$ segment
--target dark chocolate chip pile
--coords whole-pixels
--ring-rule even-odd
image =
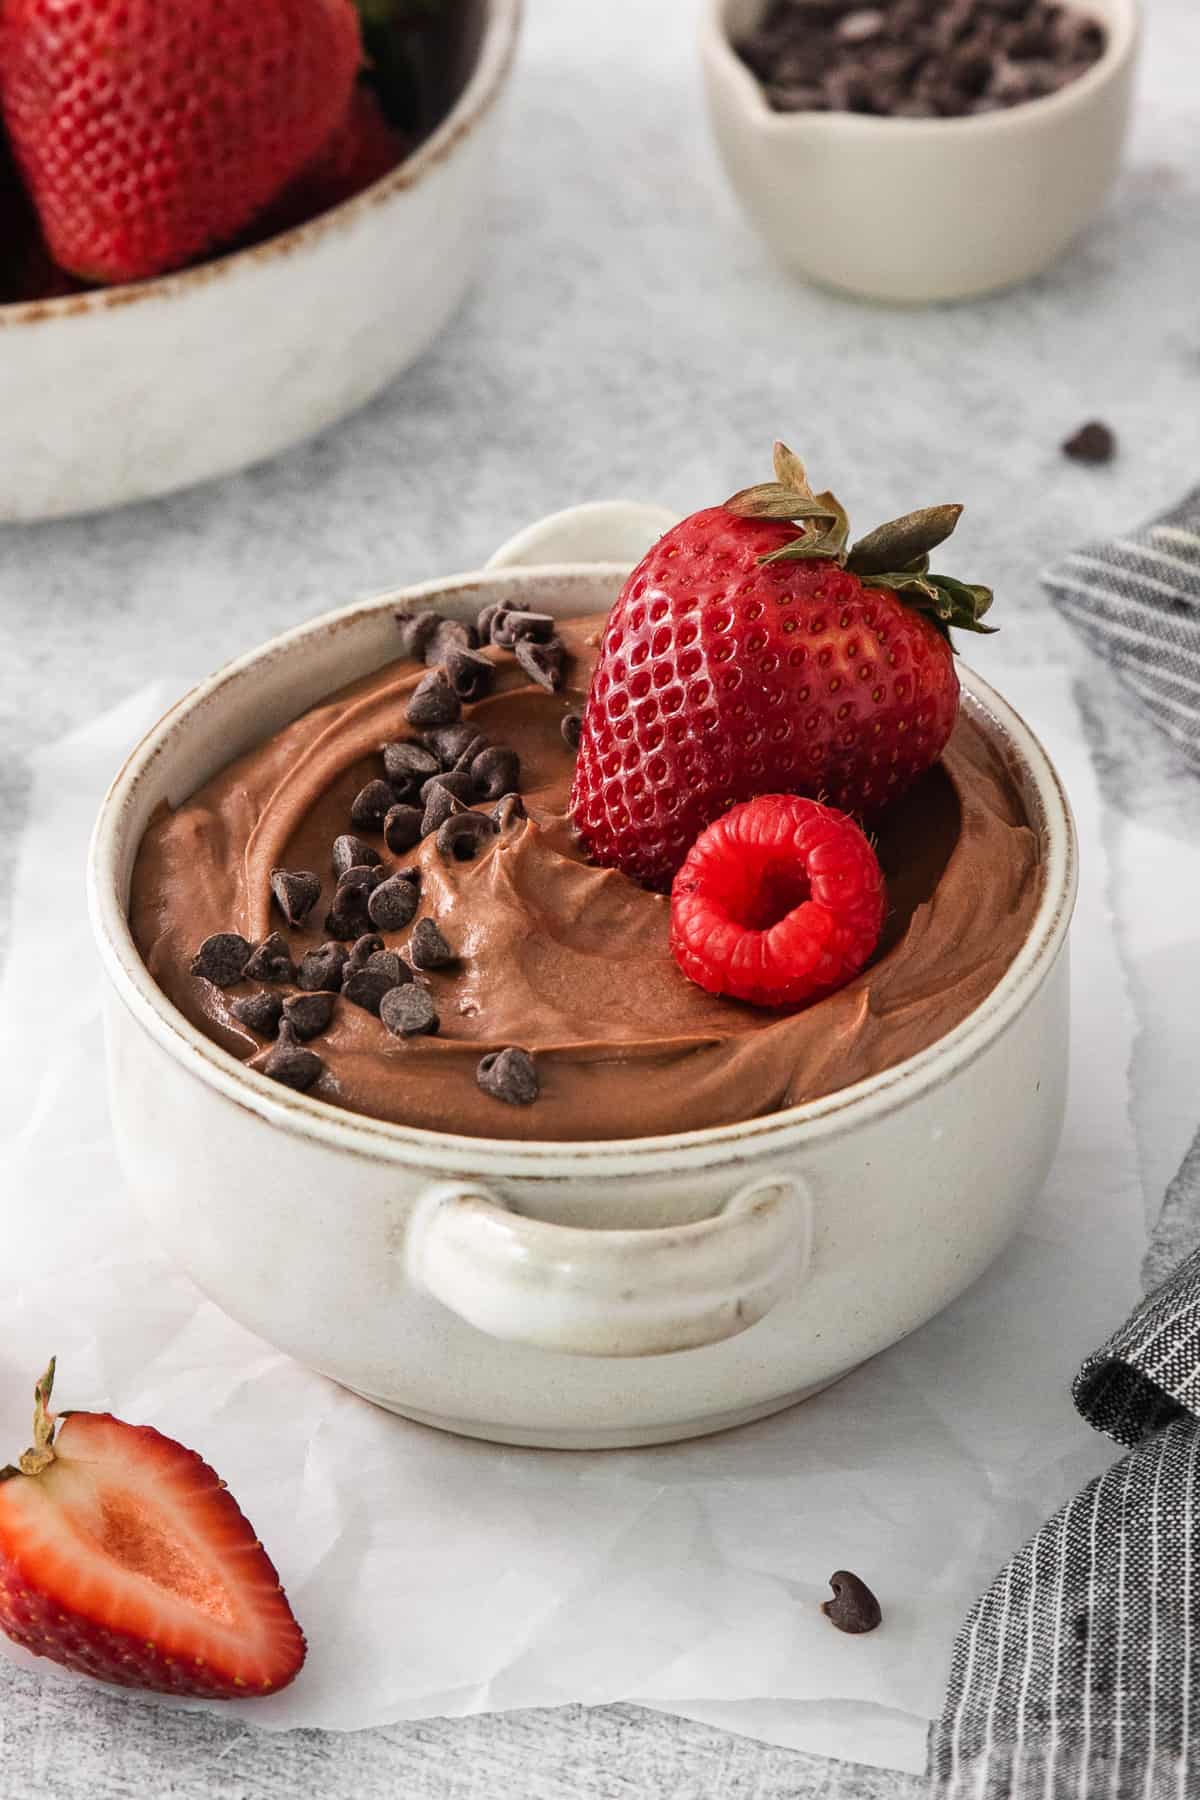
[[[1103,26],[1087,14],[1051,0],[890,0],[875,6],[857,0],[772,0],[762,24],[734,46],[761,83],[771,108],[779,112],[838,111],[902,118],[955,117],[998,110],[1050,95],[1084,73],[1102,54],[1107,40]]]

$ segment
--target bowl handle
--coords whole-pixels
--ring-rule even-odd
[[[658,537],[679,521],[677,515],[658,505],[628,501],[606,501],[584,504],[551,514],[515,534],[497,549],[485,566],[490,569],[565,563],[614,563],[630,569]]]
[[[580,1228],[516,1214],[481,1185],[450,1183],[423,1195],[405,1238],[409,1277],[469,1324],[495,1337],[558,1352],[596,1356],[646,1356],[694,1348],[734,1336],[757,1322],[807,1270],[811,1240],[811,1205],[806,1183],[794,1173],[764,1175],[737,1191],[714,1216],[684,1225],[642,1229]]]

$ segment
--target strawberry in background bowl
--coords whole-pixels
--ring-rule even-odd
[[[165,30],[160,7],[15,0],[0,24],[0,225],[0,368],[8,426],[0,452],[0,520],[26,520],[99,509],[170,491],[254,463],[315,432],[362,404],[420,354],[458,303],[471,272],[497,111],[515,43],[520,0],[360,0],[275,0],[249,8],[235,0],[186,0]]]

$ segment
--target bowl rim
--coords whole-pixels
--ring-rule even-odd
[[[501,92],[513,61],[524,0],[479,0],[483,11],[482,28],[472,70],[453,105],[413,152],[368,187],[313,218],[256,243],[158,277],[51,298],[0,303],[0,330],[43,323],[52,319],[84,318],[151,299],[170,300],[246,269],[303,252],[334,231],[339,231],[368,209],[384,204],[419,184],[428,173],[448,158],[488,112]]]
[[[209,715],[222,692],[266,664],[303,655],[387,611],[415,610],[462,595],[464,612],[479,610],[482,592],[529,584],[621,584],[629,570],[621,563],[565,563],[468,571],[387,592],[320,615],[244,653],[193,686],[143,735],[114,778],[102,803],[87,855],[88,911],[102,963],[117,997],[136,1022],[182,1067],[240,1108],[305,1137],[375,1161],[415,1163],[465,1174],[552,1180],[612,1177],[745,1160],[749,1154],[842,1134],[865,1120],[897,1109],[948,1080],[981,1055],[1021,1014],[1050,974],[1069,928],[1079,876],[1074,820],[1061,780],[1041,743],[1019,714],[983,679],[959,662],[965,708],[1009,754],[1035,806],[1043,848],[1042,892],[1025,940],[995,987],[956,1027],[899,1064],[816,1100],[739,1122],[678,1133],[607,1140],[515,1140],[478,1137],[391,1123],[285,1089],[233,1056],[193,1026],[156,985],[134,942],[117,882],[138,787],[153,772],[174,731],[198,711]]]
[[[708,67],[722,76],[728,93],[737,94],[744,112],[753,117],[757,130],[781,137],[817,129],[829,135],[903,137],[909,144],[932,133],[960,140],[965,136],[1005,135],[1029,126],[1038,118],[1065,114],[1087,103],[1098,90],[1107,86],[1133,58],[1140,39],[1142,15],[1140,0],[1105,0],[1106,45],[1102,54],[1084,73],[1055,92],[988,113],[924,119],[899,118],[843,112],[777,112],[770,107],[760,81],[736,53],[725,21],[732,0],[707,0],[701,23],[701,53]],[[1079,10],[1086,11],[1086,0],[1080,0]]]

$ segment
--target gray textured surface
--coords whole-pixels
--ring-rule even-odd
[[[947,566],[995,580],[1006,620],[1006,657],[1077,654],[1037,591],[1036,572],[1058,549],[1170,503],[1198,473],[1200,181],[1193,74],[1200,61],[1200,16],[1191,0],[1153,0],[1142,101],[1129,169],[1105,221],[1054,271],[1020,291],[968,307],[894,313],[805,289],[778,272],[740,221],[716,165],[703,115],[693,44],[697,0],[661,0],[650,37],[640,0],[532,0],[481,276],[472,298],[431,356],[356,420],[268,467],[206,489],[105,518],[0,532],[0,833],[8,839],[23,817],[25,752],[158,674],[196,675],[290,623],[359,593],[478,562],[517,525],[576,499],[627,494],[690,509],[762,475],[771,437],[787,434],[864,524],[928,499],[958,498],[969,508]],[[0,1665],[0,1800],[111,1800],[130,1794],[275,1800],[298,1794],[450,1800],[761,1800],[915,1794],[918,1783],[798,1755],[625,1707],[428,1722],[346,1738],[311,1732],[264,1738],[217,1719],[156,1710]],[[1198,788],[1087,658],[1079,673],[1107,794],[1117,807],[1144,807],[1180,831],[1200,828]],[[1057,456],[1059,439],[1097,413],[1119,430],[1123,452],[1110,470],[1080,470]],[[1160,1256],[1190,1243],[1196,1221],[1169,1209]]]

